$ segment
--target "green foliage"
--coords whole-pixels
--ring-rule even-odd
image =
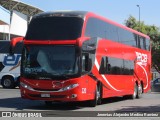
[[[153,25],[145,25],[145,23],[141,21],[136,20],[133,16],[130,16],[126,21],[125,19],[125,24],[126,26],[138,31],[148,35],[149,36],[151,40],[152,54],[152,67],[154,67],[159,73],[160,71],[160,30],[157,26]]]

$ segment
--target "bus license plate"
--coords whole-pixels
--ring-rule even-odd
[[[50,96],[50,94],[41,94],[41,97],[45,97],[49,98]]]

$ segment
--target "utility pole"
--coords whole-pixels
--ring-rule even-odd
[[[139,9],[139,31],[141,31],[140,18],[140,5],[137,5],[137,6]]]

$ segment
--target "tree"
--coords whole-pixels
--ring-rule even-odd
[[[153,25],[145,25],[144,22],[140,21],[137,21],[133,16],[129,16],[129,17],[126,21],[125,19],[125,24],[126,26],[138,31],[148,35],[150,37],[152,46],[152,67],[154,67],[160,74],[160,30],[157,26]]]

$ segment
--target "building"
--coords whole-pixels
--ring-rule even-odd
[[[9,40],[15,37],[20,36],[25,36],[25,34],[27,29],[28,23],[32,16],[38,13],[42,12],[44,11],[38,8],[27,4],[22,2],[19,1],[21,0],[0,0],[0,40]]]

